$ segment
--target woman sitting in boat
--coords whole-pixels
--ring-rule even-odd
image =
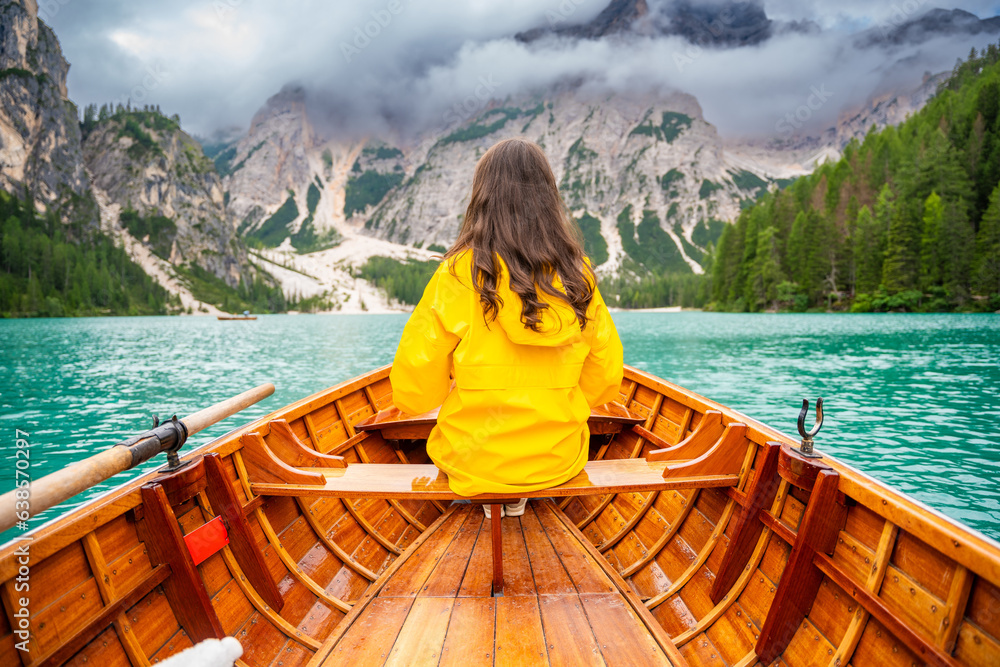
[[[467,497],[486,492],[512,494],[557,486],[581,472],[588,458],[590,408],[617,398],[623,374],[623,350],[615,327],[597,287],[596,279],[557,188],[554,175],[540,146],[522,139],[508,139],[493,146],[478,160],[471,197],[458,238],[429,282],[403,333],[390,376],[395,406],[406,413],[419,414],[441,406],[436,426],[427,440],[427,455],[448,475],[451,491]],[[505,505],[506,516],[522,515],[525,500]]]

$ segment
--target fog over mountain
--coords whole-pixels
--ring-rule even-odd
[[[80,104],[116,101],[159,105],[167,113],[180,113],[186,128],[203,136],[232,126],[245,127],[264,100],[288,83],[302,85],[320,130],[339,135],[413,135],[425,130],[438,131],[480,110],[485,97],[502,98],[569,85],[600,95],[682,91],[696,96],[707,120],[728,136],[780,137],[786,128],[781,121],[798,110],[802,131],[822,130],[833,123],[840,112],[893,85],[914,87],[926,72],[949,70],[958,57],[997,38],[997,22],[979,22],[994,15],[993,3],[981,0],[935,2],[905,1],[887,4],[854,1],[831,3],[772,0],[756,3],[709,3],[680,0],[527,0],[478,0],[456,4],[442,0],[368,0],[343,4],[304,0],[289,5],[250,0],[186,0],[168,3],[42,0],[39,15],[54,26],[70,63],[69,95]],[[917,21],[936,8],[948,10]],[[950,12],[958,7],[976,16]]]

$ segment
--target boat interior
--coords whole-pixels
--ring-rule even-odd
[[[682,665],[1000,665],[1000,546],[830,457],[806,457],[791,437],[671,383],[627,366],[618,402],[592,414],[590,461],[582,474],[560,486],[533,494],[522,516],[499,519],[500,494],[461,501],[427,457],[424,444],[435,415],[409,417],[394,410],[388,366],[305,398],[190,451],[178,470],[151,472],[85,504],[0,550],[0,663],[14,665],[152,665],[205,639],[234,636],[245,650],[237,665],[533,664]],[[30,553],[30,637],[18,636],[21,564],[26,548]],[[485,519],[482,504],[492,505],[494,520]]]

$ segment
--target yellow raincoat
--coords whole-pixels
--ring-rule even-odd
[[[616,399],[623,376],[623,349],[614,325],[597,288],[587,312],[588,324],[582,332],[572,309],[566,302],[539,294],[550,306],[542,312],[541,331],[533,332],[521,322],[522,301],[510,288],[505,265],[497,290],[502,302],[496,321],[486,323],[478,295],[472,287],[471,250],[454,257],[454,273],[445,260],[434,274],[404,330],[390,375],[395,406],[406,413],[419,414],[441,406],[438,420],[427,441],[427,454],[449,477],[451,490],[466,497],[486,492],[514,493],[556,486],[577,474],[587,462],[589,435],[587,421],[591,407]],[[450,391],[453,376],[456,388]]]

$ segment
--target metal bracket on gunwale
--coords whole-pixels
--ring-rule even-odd
[[[813,437],[818,434],[823,424],[824,417],[823,412],[823,400],[820,396],[816,403],[816,421],[812,429],[807,432],[805,428],[805,418],[809,409],[809,399],[803,399],[802,407],[798,417],[797,423],[798,431],[802,439],[800,445],[800,454],[809,458],[822,458],[822,455],[814,452],[813,445]]]

